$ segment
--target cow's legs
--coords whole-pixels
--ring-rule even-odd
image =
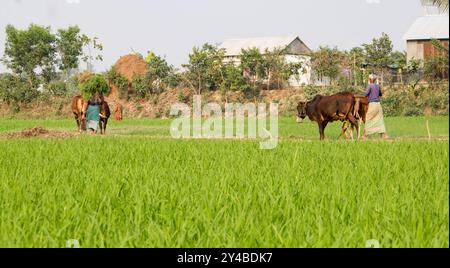
[[[342,131],[339,137],[338,136],[339,141],[344,135],[347,137],[348,137],[347,131],[349,127],[347,120],[346,123],[345,121],[342,127]]]
[[[104,122],[103,134],[106,135],[106,130],[108,121],[107,117]]]
[[[327,126],[328,122],[324,121],[326,122],[317,123],[319,124],[320,139],[321,141],[325,140],[325,134],[324,134],[326,126]]]
[[[87,122],[85,117],[83,116],[85,115],[83,115],[80,120],[80,126],[81,132],[87,132]]]
[[[358,121],[357,135],[357,139],[360,140],[361,136],[361,130],[362,120],[360,117]]]
[[[323,140],[325,140],[325,130],[328,124],[327,120],[326,122],[323,123]]]
[[[350,139],[353,141],[354,139],[354,127],[348,120],[347,123],[348,124],[350,129],[350,133],[346,132],[346,136],[347,140]]]
[[[100,130],[100,134],[104,135],[106,134],[106,130],[108,119],[105,118],[105,119],[102,118],[99,123]]]
[[[321,142],[323,139],[323,133],[322,135],[323,131],[323,123],[319,122],[318,124],[319,128],[319,133]]]
[[[81,130],[81,123],[79,118],[76,114],[75,117],[75,119],[77,124],[77,128],[80,133]]]
[[[77,124],[78,130],[80,133],[84,131],[85,129],[85,123],[83,117],[83,115],[76,115],[75,117]]]
[[[353,132],[354,128],[353,127],[350,123],[349,121],[345,121],[342,127],[342,131],[338,139],[340,140],[345,135],[346,140],[351,139],[353,140]]]
[[[358,122],[355,117],[351,114],[349,114],[348,118],[349,120],[352,125],[352,129],[356,128],[358,133],[357,134],[358,138],[360,135],[360,127]],[[352,137],[353,135],[353,130],[352,132]],[[353,140],[353,137],[352,138]]]

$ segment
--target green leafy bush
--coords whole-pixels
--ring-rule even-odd
[[[150,93],[151,93],[151,90],[150,83],[146,77],[141,75],[134,75],[132,81],[132,87],[135,91],[138,96],[144,98]]]
[[[338,86],[324,86],[308,85],[304,87],[304,95],[307,100],[311,100],[315,98],[314,97],[318,95],[322,95],[326,96],[335,94],[339,92],[347,91],[354,92],[353,88],[342,87],[342,88]]]
[[[186,97],[183,91],[180,91],[178,95],[178,101],[182,103],[184,103],[186,101]]]
[[[402,111],[401,102],[397,97],[391,95],[388,97],[384,98],[382,103],[384,114],[387,116],[398,116],[400,115]]]
[[[179,75],[175,73],[172,73],[168,75],[166,79],[167,86],[170,88],[174,88],[178,87],[181,83],[181,79]]]
[[[0,77],[0,98],[8,104],[13,104],[15,112],[20,110],[20,105],[22,104],[31,102],[39,96],[39,92],[35,89],[30,87],[28,83],[25,78],[20,77],[9,74],[2,74]]]
[[[112,66],[110,70],[106,73],[106,79],[109,81],[119,89],[119,94],[120,96],[124,96],[128,93],[130,85],[129,81],[122,75],[118,73],[115,66]]]
[[[386,90],[385,95],[382,99],[382,104],[386,116],[397,116],[401,115],[408,116],[419,116],[425,114],[426,110],[436,115],[448,115],[449,111],[449,99],[448,86],[443,84],[439,85],[435,85],[431,86],[427,85],[411,86],[403,86],[393,87]]]

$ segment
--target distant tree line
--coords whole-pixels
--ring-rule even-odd
[[[72,26],[65,29],[58,29],[55,33],[48,27],[32,24],[25,30],[18,29],[11,25],[6,26],[6,38],[4,54],[1,60],[4,65],[13,73],[9,74],[2,74],[0,77],[0,96],[6,101],[10,103],[18,104],[31,101],[45,88],[51,93],[56,95],[61,94],[65,94],[68,86],[77,87],[76,82],[71,79],[70,74],[72,70],[78,69],[81,61],[86,62],[88,66],[92,66],[92,61],[97,60],[102,60],[101,52],[104,48],[97,38],[91,38],[81,32],[79,26]]]
[[[178,69],[168,63],[165,58],[150,52],[146,58],[142,57],[148,65],[148,71],[142,75],[135,75],[130,82],[117,71],[114,66],[106,72],[98,75],[87,75],[88,79],[80,80],[80,74],[73,70],[78,70],[82,62],[91,67],[94,60],[102,60],[103,46],[97,38],[92,38],[82,33],[78,26],[72,26],[65,29],[58,29],[55,33],[48,27],[31,24],[27,29],[21,30],[9,24],[6,28],[6,39],[4,55],[2,61],[12,74],[0,74],[0,98],[19,107],[21,103],[29,102],[41,94],[58,95],[71,95],[80,93],[93,76],[98,84],[101,78],[106,83],[115,85],[119,90],[120,96],[128,98],[144,98],[153,94],[159,94],[168,89],[178,87],[188,87],[198,94],[208,91],[219,91],[224,95],[226,101],[228,91],[241,91],[248,97],[255,97],[259,95],[260,90],[286,88],[291,77],[300,77],[306,70],[304,63],[286,63],[283,49],[261,51],[256,48],[243,49],[238,58],[239,65],[226,59],[224,50],[210,44],[194,47],[190,53],[188,62]],[[383,33],[380,38],[375,38],[369,43],[344,51],[324,45],[310,54],[313,79],[323,81],[323,85],[329,85],[339,89],[362,88],[367,84],[367,77],[371,72],[381,75],[381,80],[387,83],[394,72],[407,80],[420,73],[430,82],[438,80],[444,72],[448,74],[448,47],[443,46],[439,41],[432,41],[439,53],[423,62],[413,60],[407,63],[405,52],[394,51],[392,43],[388,35]],[[423,77],[418,78],[410,83],[415,83]],[[88,68],[88,74],[93,71]]]
[[[255,48],[241,51],[239,58],[240,64],[225,61],[225,50],[221,49],[214,45],[205,44],[200,47],[194,47],[190,54],[188,63],[182,65],[183,70],[178,70],[163,58],[150,52],[146,59],[148,66],[148,72],[143,75],[135,75],[131,84],[121,75],[117,71],[114,66],[107,72],[106,76],[119,90],[122,96],[133,97],[133,96],[145,97],[151,94],[158,94],[169,88],[180,87],[187,87],[200,94],[206,91],[221,91],[225,96],[228,91],[242,91],[247,94],[254,95],[261,89],[278,88],[284,87],[290,77],[301,74],[303,67],[301,63],[288,63],[284,61],[283,51],[279,49],[262,52]]]
[[[392,42],[387,34],[383,33],[381,37],[372,39],[372,42],[346,51],[341,51],[336,48],[322,47],[312,53],[312,68],[316,77],[315,78],[320,80],[325,78],[329,80],[329,84],[334,85],[351,86],[364,86],[367,82],[367,78],[370,73],[374,73],[378,74],[384,84],[390,84],[394,75],[395,82],[404,83],[410,82],[415,83],[422,79],[432,82],[439,80],[448,76],[448,47],[443,46],[438,40],[432,40],[433,44],[439,52],[423,61],[413,59],[408,63],[406,52],[394,51]]]

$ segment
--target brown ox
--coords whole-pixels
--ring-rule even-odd
[[[85,100],[80,96],[77,96],[73,98],[72,103],[72,111],[75,117],[76,123],[77,121],[78,131],[86,131],[86,115],[85,111],[87,110],[87,101]]]
[[[110,109],[108,104],[102,97],[102,101],[100,107],[100,119],[99,126],[101,135],[102,134],[106,134],[106,129],[108,122],[109,119],[111,115]]]
[[[355,102],[354,112],[353,110],[354,115],[359,121],[358,139],[360,139],[360,132],[361,122],[366,123],[366,118],[369,106],[369,101],[367,97],[363,96],[356,96],[355,94],[356,104]],[[339,137],[339,139],[340,139],[345,135],[348,140],[350,137],[353,141],[353,134],[354,128],[348,121],[343,123],[342,132]],[[350,133],[349,135],[347,131],[350,127]]]
[[[353,112],[356,102],[355,96],[351,93],[347,92],[343,92],[330,96],[323,96],[319,95],[309,102],[300,102],[297,107],[298,113],[298,122],[301,124],[308,115],[310,120],[318,123],[320,135],[320,140],[325,140],[325,129],[328,123],[336,121],[343,121],[341,122],[349,121],[353,127],[359,130],[359,125]]]

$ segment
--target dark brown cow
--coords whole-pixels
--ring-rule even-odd
[[[343,92],[330,96],[323,96],[319,95],[309,102],[300,102],[297,107],[298,113],[298,122],[301,124],[308,115],[310,120],[318,123],[320,135],[320,140],[325,140],[325,129],[328,123],[336,121],[350,121],[350,122],[354,128],[359,129],[359,125],[353,113],[356,102],[355,96],[351,93],[347,92]]]
[[[360,139],[360,132],[361,122],[366,123],[366,118],[369,106],[369,101],[367,97],[363,96],[355,95],[355,99],[356,101],[353,113],[355,117],[359,120],[359,130],[357,130],[359,134],[357,139]],[[339,139],[340,139],[345,135],[347,139],[351,138],[353,141],[353,134],[354,128],[350,123],[349,121],[345,121],[342,128],[342,133],[340,134]],[[347,131],[350,127],[350,133],[349,135]]]
[[[106,129],[108,122],[109,119],[111,115],[110,109],[108,104],[102,97],[102,101],[100,107],[100,121],[99,123],[100,133],[104,135],[105,133],[106,135]]]
[[[87,101],[85,100],[80,96],[77,96],[73,98],[72,103],[72,111],[75,116],[75,119],[77,123],[78,129],[78,131],[85,131],[87,130],[86,125],[86,114],[85,112],[87,108]]]

